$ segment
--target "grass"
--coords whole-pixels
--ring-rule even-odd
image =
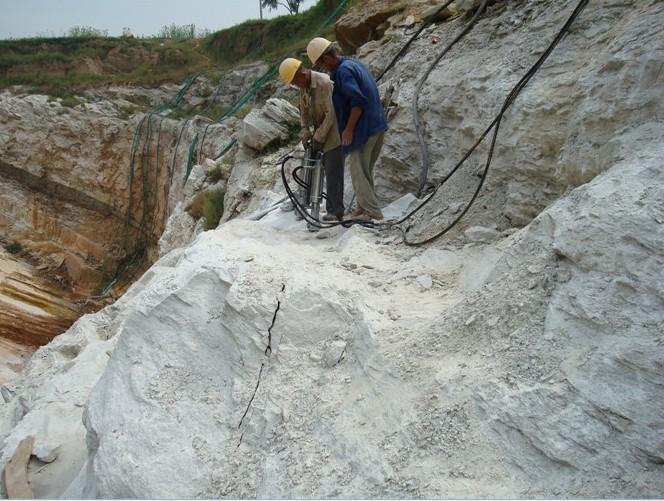
[[[4,246],[5,250],[11,254],[17,254],[21,253],[23,249],[21,244],[17,242],[12,242]]]
[[[271,142],[265,147],[264,152],[265,154],[269,154],[273,153],[286,146],[291,144],[299,138],[300,134],[301,128],[299,124],[288,124],[288,132],[286,138],[282,138],[278,137]]]
[[[287,54],[300,53],[312,36],[321,35],[317,30],[335,8],[340,4],[341,0],[320,0],[313,7],[297,15],[286,15],[267,20],[251,20],[222,31],[217,32],[207,37],[204,48],[214,60],[226,66],[258,59],[273,59]]]
[[[137,106],[142,108],[149,109],[152,105],[149,97],[145,95],[136,94],[124,95],[124,99],[132,103]]]
[[[206,190],[198,193],[194,198],[188,211],[193,218],[197,220],[204,218],[204,228],[207,230],[215,229],[217,226],[223,214],[225,193],[223,189],[216,188],[214,189]]]
[[[61,102],[62,106],[67,107],[73,108],[81,104],[81,101],[79,100],[75,97],[64,97]]]
[[[181,81],[197,71],[209,67],[210,61],[200,48],[200,40],[172,40],[121,38],[80,38],[33,39],[0,41],[0,88],[16,85],[26,86],[29,92],[39,92],[58,97],[72,97],[84,90],[110,84],[121,84],[152,85],[173,81]]]
[[[209,181],[214,184],[215,184],[221,180],[224,176],[224,171],[223,171],[221,166],[217,166],[208,171],[206,176]]]
[[[205,71],[214,79],[220,69],[226,69],[241,62],[245,63],[261,60],[273,62],[288,54],[302,55],[303,49],[310,38],[317,35],[332,36],[331,25],[323,33],[319,32],[321,25],[342,0],[319,0],[313,7],[297,15],[288,15],[266,20],[253,20],[212,34],[203,39],[178,39],[119,37],[115,38],[89,36],[8,40],[0,40],[0,89],[16,85],[26,86],[26,92],[41,93],[56,97],[73,98],[85,90],[113,84],[128,84],[150,86],[168,82],[183,81],[198,71]],[[204,115],[216,119],[223,110],[215,104]],[[360,1],[352,0],[351,5]]]
[[[131,117],[137,113],[143,113],[147,111],[147,109],[142,107],[136,106],[131,106],[123,109],[118,113],[118,117],[123,120],[127,120]]]
[[[236,112],[234,116],[240,120],[242,120],[247,117],[247,115],[251,112],[254,107],[251,105],[246,104],[242,107]]]

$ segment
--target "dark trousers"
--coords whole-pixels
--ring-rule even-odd
[[[326,184],[327,202],[326,206],[327,212],[339,217],[343,217],[344,213],[344,203],[343,199],[344,191],[344,162],[345,160],[341,146],[325,153],[323,157],[323,162],[325,169]]]

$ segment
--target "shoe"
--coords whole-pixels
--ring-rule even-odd
[[[351,215],[350,219],[366,221],[378,221],[383,220],[383,216],[382,212],[375,214],[370,214],[366,212],[360,208],[356,209]]]
[[[322,217],[322,221],[329,222],[335,222],[340,221],[344,218],[342,217],[344,216],[340,217],[337,215],[329,213],[327,213]]]
[[[350,215],[348,219],[356,221],[364,221],[369,222],[373,219],[371,217],[362,211],[355,211]]]
[[[365,214],[363,209],[361,207],[357,207],[350,215],[351,219],[354,219]]]

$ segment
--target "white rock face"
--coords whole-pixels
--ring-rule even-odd
[[[661,203],[663,171],[661,165],[664,149],[659,145],[639,151],[587,185],[574,191],[539,217],[530,233],[548,235],[550,247],[565,271],[556,275],[560,284],[553,289],[543,319],[543,337],[540,342],[554,349],[557,369],[530,384],[515,380],[508,386],[488,385],[478,392],[477,405],[501,445],[515,464],[533,478],[538,478],[556,464],[560,482],[558,493],[582,491],[585,474],[602,471],[596,485],[596,495],[601,497],[614,495],[628,485],[645,495],[662,495],[664,484],[650,475],[660,476],[664,445],[661,440],[662,426],[657,402],[663,398],[661,365],[664,358],[661,327],[664,323],[664,311],[661,307],[664,288],[664,252],[654,246],[664,238],[664,226],[658,222],[664,209]],[[537,287],[550,287],[541,267],[531,265],[525,270],[539,279]],[[651,131],[636,130],[624,139],[638,143],[638,138]],[[524,450],[540,452],[523,457],[518,454]],[[533,365],[533,360],[524,359],[522,365]],[[646,478],[651,478],[654,483],[648,487]]]
[[[175,249],[187,246],[190,242],[194,234],[196,222],[192,216],[184,210],[183,203],[179,203],[175,208],[173,213],[169,217],[164,232],[159,241],[159,253],[161,257]]]
[[[384,457],[382,447],[366,447],[365,440],[377,444],[412,415],[408,401],[400,398],[405,389],[394,373],[398,366],[385,362],[385,355],[395,356],[394,347],[382,337],[393,323],[385,309],[402,310],[385,297],[373,296],[368,281],[390,284],[390,276],[403,267],[397,259],[376,254],[371,235],[353,231],[331,241],[320,241],[299,230],[295,233],[273,230],[267,224],[233,221],[201,236],[179,261],[169,285],[159,284],[159,291],[168,291],[161,302],[124,321],[112,362],[92,394],[85,418],[91,455],[83,497],[110,497],[177,496],[182,497],[316,495],[367,495],[366,478],[372,478],[373,488],[394,476],[394,469]],[[394,279],[392,287],[421,299],[423,294],[416,280]],[[112,458],[125,457],[131,448],[131,469],[120,465]],[[298,453],[286,444],[296,442],[303,447]],[[293,218],[291,214],[278,213],[278,218]],[[356,466],[358,475],[348,476]],[[395,340],[404,334],[394,331]]]
[[[655,35],[664,18],[661,3],[649,0],[637,2],[607,1],[590,4],[504,117],[489,177],[476,205],[490,210],[470,211],[461,226],[523,227],[565,191],[587,182],[620,160],[620,138],[625,130],[661,120],[664,109],[661,90],[664,39]],[[430,183],[435,185],[456,165],[497,114],[510,90],[553,39],[579,2],[568,0],[557,2],[493,3],[474,28],[435,68],[421,92],[419,107],[431,158]],[[463,29],[468,20],[467,16],[427,29],[401,61],[382,79],[382,90],[395,86],[391,124],[376,172],[378,191],[385,201],[416,188],[422,165],[420,152],[414,130],[412,107],[416,84],[437,54]],[[436,209],[459,201],[465,205],[470,200],[478,181],[472,174],[484,167],[490,136],[437,197]],[[369,44],[358,53],[377,74],[407,40],[405,28],[394,28],[379,45]],[[426,222],[436,215],[426,210],[421,219]]]
[[[664,374],[657,368],[664,356],[661,343],[664,252],[654,244],[662,238],[662,147],[651,147],[638,152],[552,206],[524,230],[486,249],[430,250],[420,256],[405,249],[385,249],[371,233],[353,229],[328,240],[317,240],[304,232],[271,229],[293,215],[278,211],[262,222],[233,221],[201,236],[181,257],[169,256],[137,286],[142,288],[122,322],[115,351],[88,402],[85,418],[90,458],[77,492],[85,497],[263,497],[474,496],[613,496],[630,491],[645,497],[662,494],[659,404]],[[424,272],[442,286],[426,290],[419,281]]]
[[[263,108],[252,110],[243,121],[243,129],[240,137],[240,141],[247,146],[258,152],[263,151],[268,145],[273,144],[275,141],[288,139],[289,127],[296,126],[299,124],[299,113],[297,109],[286,100],[273,98],[268,100]]]
[[[29,479],[36,497],[45,498],[59,498],[76,478],[88,457],[85,440],[86,432],[82,420],[83,411],[91,390],[103,372],[115,345],[114,336],[134,304],[143,303],[136,298],[143,295],[145,281],[150,280],[159,269],[153,266],[118,302],[95,314],[82,317],[69,330],[35,353],[20,376],[4,386],[2,391],[4,402],[0,409],[0,463],[4,464],[13,454],[20,441],[29,436],[35,437],[35,449],[34,456],[29,465]],[[159,262],[168,267],[169,259],[173,260],[179,251],[175,251]],[[146,296],[144,301],[151,302]]]

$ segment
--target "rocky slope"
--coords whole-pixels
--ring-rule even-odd
[[[0,240],[20,245],[22,260],[51,279],[51,293],[90,303],[110,283],[115,284],[111,294],[119,294],[158,257],[159,245],[168,217],[195,189],[183,183],[191,142],[207,129],[206,141],[200,143],[200,155],[213,157],[229,140],[237,124],[232,120],[220,126],[200,117],[184,122],[155,115],[148,120],[137,109],[171,103],[180,89],[180,85],[170,84],[154,89],[111,87],[78,95],[76,106],[41,95],[29,95],[19,88],[0,92]],[[0,321],[9,338],[33,345],[42,345],[64,330],[87,309],[72,303],[73,312],[48,322],[33,319],[25,323],[7,309],[0,310]],[[200,78],[184,95],[181,105],[194,110],[202,107],[214,89],[208,81]],[[263,67],[257,65],[230,72],[227,85],[229,95],[218,101],[223,104]],[[34,306],[26,295],[14,299],[27,312]],[[40,305],[60,312],[58,300]],[[192,175],[199,180],[197,187],[204,183],[206,170]],[[134,252],[145,249],[145,258],[132,260]],[[128,261],[131,266],[124,274],[117,276]]]
[[[189,128],[174,163],[172,157],[180,129],[179,122],[155,117],[140,126],[141,114],[125,117],[133,105],[120,97],[106,99],[98,95],[71,109],[45,96],[27,96],[4,92],[0,97],[0,111],[3,122],[1,137],[2,158],[0,163],[2,204],[0,224],[6,238],[17,242],[50,265],[60,264],[73,288],[85,294],[98,291],[104,280],[112,276],[126,252],[125,231],[129,242],[142,237],[148,247],[154,249],[164,227],[168,209],[172,164],[177,168],[178,180],[181,185],[189,145],[194,134]],[[210,134],[215,139],[207,142],[207,155],[214,155],[213,151],[223,140],[220,134]],[[144,199],[137,180],[163,189],[151,189]],[[130,153],[135,142],[136,148],[133,172],[130,172]],[[144,236],[138,235],[138,227],[142,224],[149,226]],[[127,229],[126,215],[130,203],[132,216]],[[146,140],[149,129],[155,140]],[[138,129],[138,140],[133,138]]]
[[[662,99],[659,90],[664,64],[664,41],[656,35],[664,17],[661,1],[592,2],[506,116],[488,183],[473,210],[453,234],[424,248],[404,247],[398,234],[353,228],[308,233],[292,214],[269,210],[283,195],[276,161],[291,148],[270,153],[262,133],[288,139],[288,129],[276,127],[293,113],[284,101],[274,101],[246,116],[227,187],[225,219],[216,230],[202,233],[183,217],[182,202],[170,218],[160,260],[115,304],[86,317],[34,355],[20,378],[3,387],[2,462],[25,460],[29,484],[38,497],[661,497],[664,492],[661,404],[664,385],[664,192]],[[525,1],[494,3],[475,27],[434,72],[420,99],[433,161],[432,182],[442,177],[490,122],[510,88],[554,36],[577,2]],[[406,195],[420,173],[410,105],[416,81],[427,63],[468,21],[467,14],[430,27],[381,85],[396,88],[384,154],[377,171],[383,198],[400,199],[385,211],[394,217],[413,205]],[[417,220],[412,233],[426,234],[449,220],[471,195],[485,146]],[[409,30],[400,10],[387,12],[386,26],[357,51],[375,70],[399,49]],[[18,446],[34,436],[32,452],[26,455]],[[204,179],[195,173],[192,184],[204,188]]]

